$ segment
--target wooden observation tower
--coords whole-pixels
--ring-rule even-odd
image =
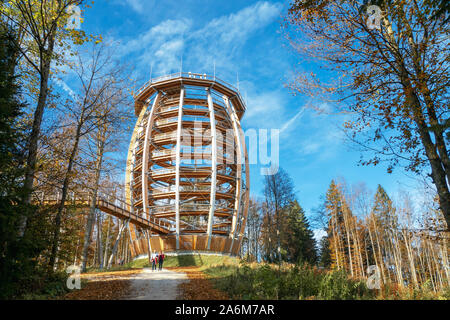
[[[240,121],[245,111],[245,105],[238,90],[232,86],[212,76],[189,73],[178,73],[154,79],[145,84],[135,95],[135,113],[138,118],[131,140],[128,156],[126,172],[126,200],[133,215],[153,222],[146,226],[136,224],[130,225],[133,256],[147,254],[148,250],[162,250],[166,252],[210,252],[237,255],[241,245],[247,217],[249,198],[249,174],[248,155]]]

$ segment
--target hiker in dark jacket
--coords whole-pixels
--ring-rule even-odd
[[[155,250],[154,252],[151,256],[152,267],[152,271],[153,271],[157,270],[157,266],[158,256]]]
[[[160,251],[158,262],[159,262],[159,270],[162,270],[163,264],[165,257],[162,251]]]

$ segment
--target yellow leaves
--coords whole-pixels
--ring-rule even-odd
[[[95,42],[95,44],[99,44],[99,43],[103,42],[103,40],[102,35],[98,35],[98,36],[91,35],[91,37]]]
[[[130,290],[131,286],[130,280],[114,279],[108,279],[110,280],[103,281],[99,280],[95,281],[90,281],[80,290],[75,290],[67,294],[63,299],[68,300],[115,300],[124,298],[128,294]]]
[[[204,273],[200,271],[199,267],[185,267],[181,268],[169,268],[173,271],[179,272],[183,272],[187,274],[189,281],[180,285],[181,291],[181,295],[178,299],[191,300],[228,300],[229,298],[226,294],[214,288],[211,282]]]

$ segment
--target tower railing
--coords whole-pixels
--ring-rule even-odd
[[[188,72],[179,72],[154,78],[150,80],[146,83],[138,90],[136,95],[140,94],[148,87],[155,83],[180,78],[196,79],[203,80],[207,80],[215,82],[221,85],[229,88],[233,90],[239,97],[244,104],[245,104],[244,100],[239,92],[238,88],[223,80],[214,76],[203,74]]]

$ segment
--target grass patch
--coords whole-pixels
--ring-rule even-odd
[[[106,268],[101,269],[99,268],[87,268],[86,272],[82,274],[102,273],[107,272],[114,272],[131,270],[136,269],[140,269],[144,267],[140,267],[134,266],[132,262],[119,266],[115,266],[108,269]]]
[[[230,265],[212,266],[202,270],[213,283],[215,288],[226,293],[232,299],[257,300],[350,300],[448,300],[450,296],[450,287],[439,294],[424,286],[420,289],[400,288],[393,284],[384,286],[381,290],[371,290],[367,288],[365,279],[352,279],[343,271],[322,270],[312,266],[306,265],[301,266],[287,265],[278,270],[278,266],[265,264],[250,264],[242,263],[238,265]]]
[[[238,258],[226,256],[204,255],[198,254],[192,255],[166,256],[165,258],[163,267],[166,268],[189,267],[199,267],[201,270],[215,266],[226,265],[234,265],[238,266],[239,262]],[[128,268],[137,268],[152,267],[149,263],[147,257],[143,259],[139,259],[129,263]]]
[[[307,265],[301,266],[285,266],[278,270],[278,267],[266,264],[254,264],[250,265],[244,263],[239,266],[228,265],[211,267],[204,271],[214,283],[216,288],[227,293],[231,299],[256,300],[286,300],[309,299],[334,300],[347,300],[370,299],[374,293],[367,289],[364,283],[360,281],[349,279],[345,273],[341,272],[326,272]]]

